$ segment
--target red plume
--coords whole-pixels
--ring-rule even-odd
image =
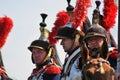
[[[108,32],[110,29],[111,28],[114,26],[115,22],[116,14],[117,10],[117,6],[115,5],[114,0],[104,0],[104,4],[103,15],[104,13],[103,22],[104,27]]]
[[[6,39],[13,26],[13,22],[12,21],[9,17],[5,16],[6,17],[0,17],[0,48],[2,48],[6,41]]]
[[[75,9],[74,10],[72,20],[72,26],[76,29],[79,25],[81,28],[82,25],[83,20],[84,21],[87,14],[87,12],[88,6],[89,8],[91,4],[90,0],[77,0]]]
[[[58,29],[63,26],[68,22],[69,17],[67,13],[68,12],[62,11],[57,14],[57,18],[54,24],[54,27],[52,28],[52,32],[50,32],[49,37],[49,42],[52,46],[53,45],[59,40],[53,39],[55,35],[56,37],[57,31]]]

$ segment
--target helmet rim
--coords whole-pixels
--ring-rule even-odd
[[[98,33],[88,33],[83,40],[87,40],[88,38],[95,37],[101,37],[105,38],[105,36]]]

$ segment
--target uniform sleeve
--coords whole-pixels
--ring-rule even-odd
[[[43,77],[44,80],[60,80],[61,74],[44,74]]]

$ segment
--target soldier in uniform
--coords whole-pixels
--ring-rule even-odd
[[[94,9],[93,18],[93,23],[96,24],[96,23],[102,26],[106,31],[107,36],[108,40],[107,39],[108,49],[108,56],[109,54],[108,60],[111,64],[111,65],[116,71],[117,67],[117,58],[118,52],[117,45],[111,33],[110,34],[110,29],[111,29],[115,23],[111,23],[115,21],[116,14],[117,12],[117,7],[118,6],[114,5],[114,1],[113,4],[112,4],[105,2],[104,3],[104,10],[106,10],[102,12],[104,13],[102,16],[99,10],[99,7],[101,3],[100,0],[97,0],[96,3],[97,6],[95,10]],[[105,26],[105,23],[109,23],[108,22],[112,24],[114,24],[112,25],[106,24]],[[113,10],[111,9],[116,8],[113,12],[109,10]],[[113,15],[115,15],[113,18],[111,16]],[[112,12],[112,15],[110,16],[109,14],[111,14]],[[111,7],[111,8],[107,8],[107,7]],[[108,14],[106,15],[106,13],[110,13]],[[96,21],[95,19],[96,17]],[[107,21],[106,19],[107,17]]]
[[[97,49],[100,50],[102,51],[101,52],[100,56],[104,58],[105,59],[107,58],[113,68],[116,70],[117,62],[117,58],[118,50],[117,50],[115,42],[112,36],[108,30],[106,30],[111,28],[110,27],[111,26],[106,26],[105,26],[103,22],[103,16],[100,14],[99,7],[101,3],[99,0],[95,1],[96,5],[96,9],[93,11],[92,26],[92,27],[87,30],[86,35],[84,41],[86,44],[87,48],[91,51],[91,48],[95,45],[99,44],[98,43],[100,44],[100,42],[98,40],[101,40],[98,38],[97,37],[103,38],[102,42],[103,41],[103,43],[101,45],[102,46],[98,46],[99,47],[101,48]],[[90,47],[90,43],[89,45],[88,42],[90,38],[93,39],[93,41],[97,40],[96,41],[98,41],[99,42],[93,43],[95,44],[91,46]],[[94,36],[96,39],[94,40]],[[106,28],[108,27],[109,27],[109,28]],[[96,48],[98,47],[96,46]],[[100,51],[98,51],[99,53]],[[95,51],[96,52],[97,50]]]
[[[84,36],[84,33],[81,31],[79,31],[73,28],[67,27],[62,27],[64,28],[60,28],[57,33],[57,35],[53,38],[57,39],[61,39],[61,43],[60,43],[63,47],[64,50],[67,54],[65,60],[65,64],[64,62],[63,69],[61,79],[62,80],[81,80],[81,68],[82,64],[79,65],[80,62],[81,64],[80,51],[81,50],[80,47],[81,45],[79,44],[79,40],[82,40],[83,36]],[[82,38],[80,39],[78,38]]]
[[[89,58],[90,55],[92,58],[101,57],[105,59],[109,58],[108,57],[108,50],[107,39],[107,35],[106,30],[102,27],[100,25],[96,24],[96,25],[91,26],[87,31],[84,38],[83,43],[84,41],[84,48],[88,48],[85,50],[90,53],[86,54],[85,55],[83,51],[83,58],[87,59],[85,58]],[[88,50],[90,51],[87,51]]]
[[[106,30],[102,27],[100,25],[96,24],[97,25],[90,26],[92,27],[88,29],[85,35],[83,42],[84,42],[84,46],[82,50],[85,50],[81,53],[83,53],[82,56],[83,63],[84,63],[88,62],[85,60],[89,60],[91,57],[94,58],[101,57],[109,61],[110,62],[110,66],[113,67],[114,71],[115,69],[113,66],[111,61],[108,60],[111,60],[111,57],[109,57],[110,52],[108,52],[108,45],[107,41],[108,41]],[[120,78],[120,74],[118,73],[116,73],[115,76],[115,80],[119,80]],[[117,64],[113,65],[116,66],[116,65]]]
[[[35,42],[34,40],[28,48],[31,52],[32,53],[31,56],[33,64],[35,64],[36,68],[34,68],[29,78],[27,79],[30,80],[59,80],[60,78],[61,68],[55,64],[54,60],[52,59],[53,53],[53,47],[51,47],[47,41],[39,40],[35,40]]]
[[[36,67],[33,70],[31,74],[28,79],[29,80],[59,80],[61,75],[61,67],[60,67],[56,64],[56,60],[55,55],[56,54],[55,47],[50,45],[48,41],[49,31],[45,28],[46,26],[45,19],[47,16],[47,14],[43,13],[41,15],[42,18],[42,22],[40,24],[40,30],[41,34],[38,40],[34,40],[28,48],[31,52],[31,54],[32,52],[31,57],[33,64],[35,64]]]

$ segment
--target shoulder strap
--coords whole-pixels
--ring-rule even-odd
[[[79,55],[80,49],[79,47],[74,53],[73,51],[73,55],[71,55],[68,59],[68,60],[65,65],[64,68],[62,76],[67,76],[71,68],[72,63],[74,62]]]

